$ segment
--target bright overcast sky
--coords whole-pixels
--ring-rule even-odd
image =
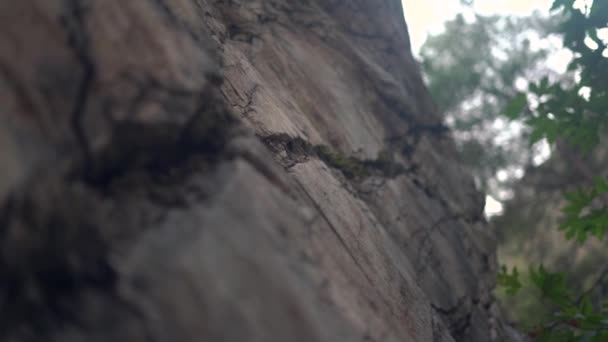
[[[420,47],[424,42],[429,33],[437,33],[441,32],[445,21],[452,19],[455,15],[463,10],[459,0],[429,0],[425,1],[417,0],[402,0],[406,20],[414,54],[417,55]],[[548,13],[553,0],[476,0],[474,3],[474,8],[478,13],[485,14],[501,14],[524,15],[530,14],[535,10],[539,10]]]

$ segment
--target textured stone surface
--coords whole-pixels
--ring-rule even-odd
[[[0,338],[10,341],[223,341],[487,341],[508,339],[494,303],[495,245],[482,217],[483,199],[455,159],[455,149],[439,120],[412,56],[399,1],[175,0],[26,0],[0,3],[0,98],[0,154],[1,161],[0,208]]]

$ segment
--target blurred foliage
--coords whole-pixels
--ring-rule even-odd
[[[508,295],[513,295],[517,293],[521,289],[522,285],[519,277],[519,273],[515,265],[510,273],[507,268],[504,264],[501,270],[498,274],[498,278],[497,281],[498,285],[503,287]]]
[[[531,267],[526,275],[528,279],[526,286],[535,288],[534,296],[542,303],[545,310],[542,321],[527,325],[528,334],[540,341],[608,341],[608,336],[608,302],[604,300],[597,301],[592,297],[591,292],[608,274],[608,269],[604,270],[591,288],[577,295],[567,283],[565,272],[549,272],[541,265],[536,268]],[[522,287],[522,280],[515,267],[511,273],[504,267],[499,275],[499,285],[505,289],[508,296],[515,296]]]
[[[551,10],[558,12],[561,23],[557,31],[563,36],[564,46],[573,52],[574,58],[567,68],[577,74],[576,83],[564,84],[546,77],[529,85],[527,92],[517,94],[506,107],[505,114],[510,118],[523,120],[531,130],[530,141],[534,142],[544,139],[563,151],[566,144],[575,148],[563,153],[570,156],[570,167],[587,170],[581,173],[587,178],[587,188],[567,191],[565,195],[562,224],[558,227],[564,231],[567,239],[575,238],[580,244],[585,243],[589,235],[602,239],[608,229],[608,207],[605,196],[608,192],[608,183],[601,172],[593,172],[586,166],[584,157],[592,154],[595,149],[601,148],[600,143],[608,122],[608,45],[599,38],[599,30],[608,28],[608,1],[595,0],[590,6],[579,7],[574,0],[555,0]],[[568,284],[566,272],[549,272],[542,265],[537,268],[530,268],[528,273],[529,285],[537,290],[537,299],[545,305],[545,313],[529,333],[541,341],[608,341],[608,303],[606,294],[601,291],[608,269],[595,270],[596,280],[586,289],[576,285]],[[510,274],[504,267],[497,281],[512,296],[522,288],[519,273],[514,269]]]
[[[420,54],[427,84],[440,110],[453,130],[463,162],[471,169],[481,190],[500,198],[499,192],[509,185],[507,179],[498,180],[496,176],[499,170],[521,168],[530,163],[533,155],[522,137],[527,133],[509,134],[518,130],[517,124],[509,124],[500,113],[518,92],[517,84],[528,79],[535,79],[538,75],[552,72],[543,66],[547,56],[552,50],[550,46],[532,46],[531,39],[539,40],[554,30],[553,21],[535,13],[528,17],[467,15],[459,14],[452,20],[445,23],[445,29],[443,33],[429,37],[421,48]]]
[[[599,199],[608,192],[608,182],[601,178],[597,178],[594,185],[589,189],[582,189],[564,194],[568,204],[562,209],[565,217],[560,229],[565,230],[566,238],[571,239],[575,237],[581,243],[585,242],[589,233],[602,240],[608,228],[608,208],[602,206],[598,208],[594,208],[594,202]]]
[[[491,220],[497,230],[500,245],[498,258],[512,266],[502,268],[498,275],[499,295],[507,314],[539,341],[608,341],[608,282],[608,266],[600,271],[597,266],[606,264],[608,250],[601,240],[608,229],[608,147],[606,133],[608,122],[608,50],[601,36],[601,30],[608,32],[608,0],[587,1],[555,0],[549,18],[535,13],[528,17],[461,15],[446,23],[444,32],[428,38],[420,53],[427,84],[456,139],[463,162],[470,167],[481,189],[501,201],[506,190],[512,191],[513,199],[505,203],[505,214]],[[560,37],[564,46],[573,56],[567,72],[559,74],[546,67],[548,58],[559,49],[551,42]],[[541,143],[550,143],[552,153],[548,161],[540,165],[533,160]],[[526,265],[541,264],[524,272]],[[509,177],[498,177],[500,171]]]
[[[510,267],[517,266],[520,271],[525,270],[529,264],[543,263],[547,268],[563,271],[573,292],[582,292],[593,284],[597,276],[597,264],[603,265],[608,257],[608,250],[603,242],[594,238],[588,238],[584,244],[568,242],[564,233],[556,228],[562,226],[566,221],[565,209],[570,205],[564,194],[582,191],[589,196],[595,187],[594,183],[573,167],[573,162],[567,159],[563,150],[557,150],[546,163],[526,170],[526,175],[514,186],[515,198],[505,203],[504,214],[493,218],[490,222],[498,234],[499,246],[499,259],[501,263],[507,263]],[[525,278],[519,280],[524,284],[517,297],[507,297],[503,290],[496,293],[502,301],[509,317],[519,322],[538,323],[551,314],[544,303],[538,299],[538,293]],[[607,171],[608,155],[606,148],[599,148],[584,164],[588,173],[597,174]],[[600,284],[596,297],[599,301],[602,293],[608,293],[607,284]],[[579,214],[586,215],[595,203],[591,201],[591,207],[582,208]],[[578,200],[578,209],[583,201]]]

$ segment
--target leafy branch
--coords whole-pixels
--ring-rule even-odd
[[[602,134],[608,127],[608,45],[599,38],[598,30],[608,28],[608,1],[597,0],[585,8],[575,7],[575,0],[555,0],[551,10],[558,12],[563,20],[559,30],[563,37],[564,46],[573,52],[574,57],[567,69],[576,73],[578,79],[575,84],[567,85],[544,77],[540,81],[530,83],[527,93],[518,93],[505,108],[504,114],[511,119],[521,119],[531,128],[530,141],[534,143],[544,139],[552,145],[564,141],[576,147],[584,154],[590,154],[600,143]],[[608,341],[608,302],[605,297],[593,302],[594,295],[608,276],[608,267],[604,268],[590,288],[577,296],[566,283],[567,274],[560,272],[549,272],[541,264],[538,268],[531,267],[527,275],[532,285],[540,294],[540,298],[553,312],[548,320],[532,329],[530,335],[540,341]],[[595,175],[593,183],[585,189],[567,192],[565,196],[566,205],[562,208],[563,220],[559,227],[568,239],[574,239],[583,244],[590,235],[602,240],[608,229],[608,205],[605,198],[608,193],[608,181],[600,175]],[[498,276],[498,284],[510,295],[514,295],[524,287],[516,267],[510,273],[504,265]]]

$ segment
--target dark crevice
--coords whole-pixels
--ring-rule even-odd
[[[460,311],[464,304],[469,298],[470,297],[466,295],[457,299],[456,304],[448,308],[445,308],[431,304],[432,308],[442,315],[446,316],[450,316]]]
[[[96,78],[96,69],[94,61],[90,54],[89,39],[85,19],[88,9],[81,0],[66,0],[66,13],[59,19],[62,25],[67,34],[67,41],[68,45],[72,50],[82,69],[82,75],[70,116],[70,122],[73,133],[82,152],[83,161],[85,170],[90,170],[92,161],[92,153],[90,144],[85,131],[84,123],[89,97],[92,91],[94,82]]]
[[[430,124],[414,123],[408,127],[407,132],[401,135],[391,137],[386,141],[400,151],[403,155],[409,158],[413,157],[422,138],[426,136],[430,136],[436,138],[446,137],[450,131],[448,127],[441,123]],[[408,122],[412,122],[410,119]]]
[[[102,236],[99,217],[102,206],[79,185],[70,183],[52,184],[40,181],[12,196],[0,210],[0,248],[3,252],[0,261],[0,318],[0,339],[11,331],[17,331],[27,325],[36,332],[42,333],[53,326],[55,322],[78,325],[80,321],[77,312],[74,308],[74,300],[88,290],[101,290],[113,293],[117,275],[106,259],[109,249],[108,242]]]
[[[237,108],[240,112],[240,114],[246,118],[252,113],[255,113],[256,111],[253,107],[254,98],[256,94],[259,89],[259,85],[254,85],[250,90],[245,92],[245,99],[241,96],[234,86],[229,81],[227,83],[235,94],[242,100],[243,104],[231,104],[232,108]],[[222,90],[222,93],[227,102],[230,103],[228,97]]]
[[[415,166],[405,167],[401,164],[396,162],[392,159],[389,151],[384,151],[375,159],[361,159],[350,156],[346,156],[338,152],[332,150],[329,146],[323,145],[314,145],[299,137],[292,137],[283,133],[265,136],[261,138],[262,142],[272,151],[286,169],[289,169],[296,165],[307,161],[311,158],[315,158],[320,160],[330,167],[340,171],[348,180],[361,180],[371,176],[378,176],[386,178],[393,178],[403,174],[411,173],[415,170]]]
[[[471,321],[472,315],[471,313],[467,313],[467,314],[461,317],[449,326],[448,330],[450,330],[453,337],[458,340],[465,339],[467,332],[471,325]]]
[[[172,208],[186,208],[187,180],[193,172],[209,171],[222,158],[230,131],[237,122],[228,113],[208,103],[183,128],[162,126],[154,127],[123,122],[115,131],[112,146],[106,151],[97,155],[95,174],[78,178],[56,175],[34,180],[18,189],[4,203],[0,210],[0,289],[0,318],[0,339],[23,330],[44,337],[55,329],[68,325],[79,326],[83,324],[78,314],[78,306],[84,295],[94,293],[120,300],[115,288],[118,275],[109,262],[110,246],[122,239],[136,239],[142,231],[124,232],[110,220],[114,209],[103,204],[105,194],[117,190],[110,198],[117,199],[121,193],[141,194],[137,198],[152,204],[155,211],[164,212]],[[127,308],[133,315],[135,308]]]
[[[478,307],[483,308],[483,312],[488,312],[492,302],[484,303],[478,298],[465,295],[457,300],[457,303],[448,308],[444,308],[431,304],[433,310],[440,314],[440,315],[446,323],[451,334],[456,340],[466,340],[469,328],[471,328],[473,312]],[[469,308],[463,304],[470,298],[472,304]]]
[[[216,90],[194,91],[163,85],[152,80],[144,80],[136,84],[141,94],[133,99],[131,110],[136,111],[141,102],[154,102],[154,94],[160,92],[172,99],[197,99],[198,103],[191,112],[182,112],[183,122],[144,123],[128,119],[111,123],[109,145],[92,152],[84,126],[84,118],[95,81],[95,67],[89,55],[84,20],[86,9],[78,0],[70,0],[67,13],[61,21],[69,35],[69,44],[82,65],[83,75],[77,97],[71,110],[71,126],[84,155],[84,163],[78,157],[73,169],[64,174],[59,171],[29,180],[15,190],[0,206],[0,326],[0,339],[13,337],[24,332],[35,337],[48,336],[50,332],[68,325],[86,327],[79,314],[79,307],[85,296],[94,295],[121,301],[115,287],[119,277],[109,260],[111,246],[123,244],[124,239],[134,240],[148,224],[133,228],[132,232],[124,232],[112,219],[116,209],[106,203],[128,193],[151,205],[152,210],[161,214],[172,208],[188,206],[185,196],[191,192],[186,181],[193,172],[209,171],[223,158],[229,158],[224,152],[238,121],[227,111]],[[136,309],[130,306],[127,311],[136,316]],[[218,82],[211,80],[212,87]]]
[[[409,239],[416,241],[417,249],[415,260],[416,270],[419,273],[425,270],[428,266],[426,258],[432,253],[433,247],[428,245],[430,244],[432,235],[437,232],[441,232],[442,227],[447,223],[460,219],[460,216],[456,215],[449,215],[440,219],[429,227],[420,228],[412,233]],[[420,234],[423,235],[421,239],[417,239]]]

